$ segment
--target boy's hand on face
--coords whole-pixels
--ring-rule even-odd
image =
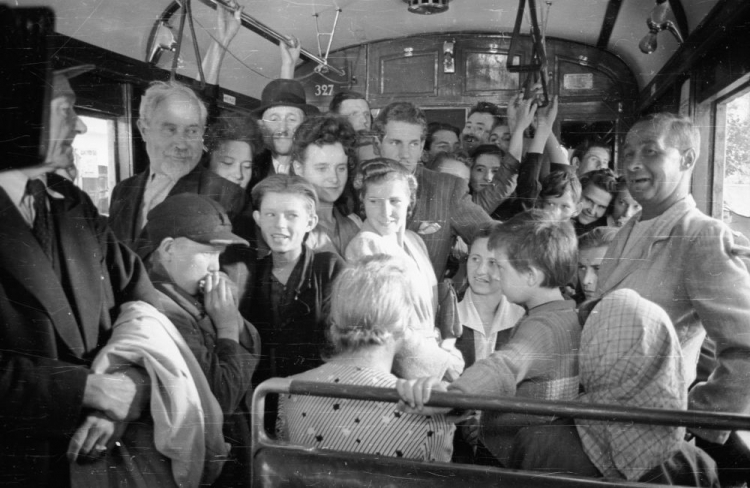
[[[210,273],[206,276],[204,290],[204,306],[209,316],[212,320],[217,330],[218,337],[238,341],[241,322],[238,312],[233,286],[227,277],[219,272],[215,271]]]

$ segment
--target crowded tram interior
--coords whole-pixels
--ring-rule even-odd
[[[0,169],[0,487],[487,486],[652,486],[747,487],[750,482],[750,17],[750,1],[730,0],[25,0],[0,5],[3,136]]]

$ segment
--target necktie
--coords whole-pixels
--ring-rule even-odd
[[[26,189],[27,194],[33,197],[33,205],[35,217],[32,228],[32,232],[38,241],[47,256],[52,259],[53,248],[52,244],[53,234],[51,217],[47,205],[46,185],[40,180],[34,179],[28,181]]]

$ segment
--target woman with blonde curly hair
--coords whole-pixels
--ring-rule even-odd
[[[421,340],[411,326],[420,320],[415,303],[427,304],[425,292],[412,279],[411,267],[402,259],[379,254],[366,257],[341,272],[333,285],[328,334],[334,352],[321,367],[291,377],[297,380],[394,388],[398,378],[391,372],[398,356],[413,348],[413,342]],[[277,430],[280,438],[302,446],[427,461],[450,462],[454,427],[443,415],[428,417],[400,412],[395,403],[390,403],[309,396],[288,395],[281,397]]]

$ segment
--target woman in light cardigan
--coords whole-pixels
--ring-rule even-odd
[[[385,158],[377,158],[361,164],[353,183],[363,205],[366,218],[361,230],[348,245],[345,255],[348,262],[355,263],[367,255],[384,254],[403,259],[410,269],[410,275],[416,286],[428,291],[428,300],[425,306],[415,305],[419,324],[412,324],[412,328],[424,336],[426,340],[420,345],[421,350],[397,359],[393,369],[398,376],[408,378],[421,376],[430,371],[442,370],[439,376],[445,375],[446,379],[455,379],[463,371],[463,359],[452,343],[444,341],[441,348],[436,340],[435,317],[437,309],[437,280],[424,243],[415,232],[405,229],[408,217],[416,202],[417,181],[415,177],[396,161]]]
[[[437,279],[428,256],[425,244],[415,232],[406,229],[406,223],[416,201],[417,182],[415,177],[396,161],[385,158],[376,158],[362,164],[354,180],[354,188],[358,191],[366,219],[361,230],[346,247],[345,256],[348,262],[354,262],[366,256],[380,253],[404,258],[415,269],[423,283],[431,292],[430,300],[433,305],[432,313],[435,313]]]

